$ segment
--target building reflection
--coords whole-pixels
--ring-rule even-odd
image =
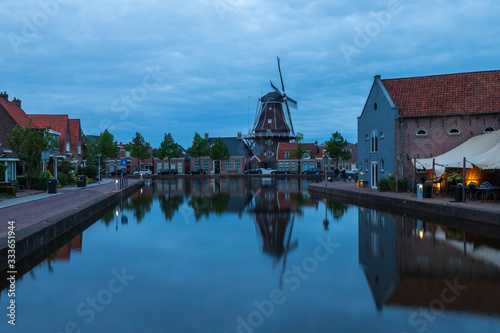
[[[385,306],[423,307],[428,308],[434,304],[443,304],[446,310],[481,312],[485,314],[500,314],[500,304],[497,300],[500,295],[500,240],[486,236],[455,229],[442,225],[433,224],[407,217],[377,211],[359,207],[359,261],[363,269],[377,308],[380,310]],[[444,290],[450,290],[450,283],[466,286],[449,302],[449,295],[443,297]]]

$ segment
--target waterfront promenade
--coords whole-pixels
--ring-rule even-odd
[[[13,199],[5,199],[0,201],[0,240],[6,237],[7,233],[8,221],[15,221],[15,230],[18,232],[28,227],[47,220],[64,213],[76,212],[82,207],[101,201],[116,192],[115,187],[114,179],[110,180],[104,180],[99,184],[93,184],[83,188],[73,187],[58,189],[57,194],[49,194],[45,192],[35,191],[31,191],[32,195],[21,196]],[[139,179],[130,179],[127,184],[130,186],[142,181]]]
[[[413,196],[411,192],[402,192],[398,193],[390,192],[380,192],[379,190],[365,187],[357,187],[355,182],[328,182],[326,187],[324,181],[316,184],[309,184],[308,190],[311,195],[324,196],[342,200],[353,204],[368,205],[373,208],[382,207],[397,209],[399,213],[412,212],[425,216],[434,215],[450,219],[463,219],[500,226],[500,201],[490,201],[468,200],[464,203],[460,202],[455,202],[453,197],[446,195],[435,195],[431,198],[425,198],[421,201],[418,201],[416,196]]]

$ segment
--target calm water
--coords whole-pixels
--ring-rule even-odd
[[[494,237],[328,200],[313,198],[307,194],[307,182],[293,180],[225,179],[200,181],[177,180],[152,182],[54,253],[19,280],[16,286],[16,328],[7,324],[7,289],[1,292],[0,332],[307,332],[500,332],[500,240]]]

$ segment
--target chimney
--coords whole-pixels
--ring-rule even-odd
[[[11,101],[14,102],[16,104],[17,104],[18,107],[21,108],[21,100],[18,99],[14,97],[15,98]]]
[[[205,133],[205,139],[207,139],[208,141],[209,137],[209,133]]]
[[[318,141],[315,141],[315,145],[317,146],[318,145]]]
[[[8,95],[5,91],[2,93],[0,93],[0,98],[3,98],[7,103],[8,101]]]
[[[240,139],[242,138],[242,132],[238,132],[237,134],[237,138]]]

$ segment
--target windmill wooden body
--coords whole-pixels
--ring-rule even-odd
[[[297,109],[297,102],[286,95],[280,65],[280,60],[278,56],[278,66],[283,92],[282,92],[271,83],[271,87],[275,90],[259,98],[259,101],[253,127],[251,133],[246,137],[250,142],[255,154],[260,159],[261,167],[276,169],[277,147],[279,142],[289,142],[295,138],[295,135],[290,112],[290,108]]]

